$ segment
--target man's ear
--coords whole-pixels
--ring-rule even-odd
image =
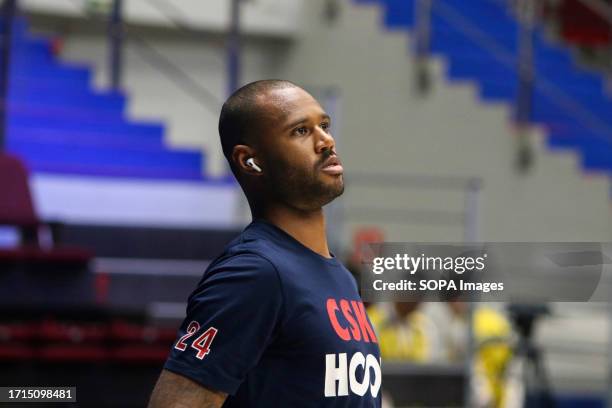
[[[250,146],[244,145],[236,145],[233,149],[232,156],[232,160],[234,164],[240,173],[244,174],[253,175],[260,175],[263,173],[250,166],[247,164],[247,160],[253,157],[257,163],[257,158],[254,150]]]

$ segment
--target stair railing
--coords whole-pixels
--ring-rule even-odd
[[[416,0],[415,5],[416,24],[415,29],[415,40],[416,76],[415,81],[417,90],[420,95],[424,95],[428,93],[431,84],[431,80],[427,62],[430,45],[431,27],[431,14],[432,0]]]
[[[242,38],[240,29],[241,25],[241,5],[244,0],[231,0],[230,7],[230,22],[226,46],[226,60],[228,73],[227,94],[229,95],[235,91],[239,86],[241,77],[241,40]],[[188,20],[181,9],[168,0],[148,0],[148,3],[153,6],[178,29],[183,32],[195,37],[199,36],[198,30],[185,23]]]
[[[121,59],[113,61],[113,55],[122,55],[121,51],[114,48],[122,47],[124,43],[132,45],[131,50],[135,52],[144,60],[178,88],[197,102],[207,110],[216,114],[223,101],[203,85],[197,81],[177,64],[158,50],[140,34],[125,27],[120,16],[113,15],[107,20],[94,15],[86,14],[87,18],[98,24],[116,26],[108,30],[121,37],[120,41],[111,34],[109,47],[110,53],[109,64],[111,70],[116,69],[117,73],[111,75],[111,86],[114,81],[120,82]],[[194,36],[199,35],[197,30],[190,28],[186,24],[178,22],[176,18],[166,15],[169,11],[159,6],[160,1],[151,1],[174,25],[182,31]],[[120,11],[120,5],[113,5],[113,14]],[[72,0],[81,9],[82,3],[78,0]],[[121,25],[122,29],[117,29],[117,25]]]
[[[529,133],[529,120],[531,116],[535,75],[534,68],[534,29],[536,14],[536,2],[529,0],[520,0],[518,4],[519,8],[518,19],[519,23],[518,54],[518,84],[517,97],[515,103],[515,116],[517,136],[516,166],[519,171],[524,172],[528,170],[533,164],[534,156]]]

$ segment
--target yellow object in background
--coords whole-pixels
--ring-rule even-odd
[[[418,309],[418,304],[410,303],[383,303],[370,306],[368,310],[369,317],[378,337],[382,360],[388,360],[414,362],[428,362],[435,358],[438,341],[435,330],[428,317]]]
[[[474,315],[474,334],[477,345],[477,351],[475,364],[476,374],[485,380],[491,400],[491,406],[498,407],[502,406],[504,400],[504,396],[506,376],[506,370],[512,358],[512,349],[511,342],[512,330],[511,325],[508,321],[501,313],[489,308],[482,307],[475,310]]]

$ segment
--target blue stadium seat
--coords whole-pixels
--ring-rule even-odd
[[[32,171],[48,173],[90,175],[110,177],[172,179],[185,180],[206,180],[202,173],[204,158],[200,151],[170,149],[163,143],[164,127],[161,123],[136,122],[125,118],[126,99],[125,93],[113,91],[94,91],[91,87],[92,74],[89,65],[60,62],[54,54],[51,37],[29,35],[27,21],[23,18],[17,18],[14,23],[10,81],[8,99],[7,150],[21,157]]]

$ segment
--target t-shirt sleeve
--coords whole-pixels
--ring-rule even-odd
[[[267,260],[257,254],[242,254],[231,257],[210,268],[198,287],[189,298],[186,317],[180,328],[179,333],[164,367],[168,370],[185,376],[209,388],[233,395],[245,378],[250,369],[256,365],[267,346],[272,340],[280,321],[283,302],[282,291],[278,274],[274,266]]]

